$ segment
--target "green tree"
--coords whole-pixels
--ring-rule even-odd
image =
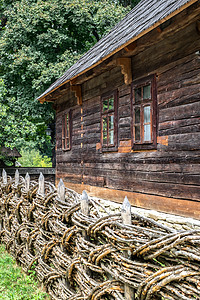
[[[105,34],[128,12],[130,8],[126,8],[114,1],[109,0],[48,0],[44,1],[40,0],[1,0],[0,5],[0,18],[1,22],[0,35],[0,53],[1,57],[0,70],[0,74],[4,81],[7,91],[7,98],[10,101],[6,109],[7,116],[12,110],[12,115],[18,122],[18,128],[13,129],[10,134],[11,127],[3,130],[8,133],[9,141],[7,144],[16,144],[19,150],[24,146],[24,141],[31,138],[34,146],[44,153],[49,153],[49,142],[45,131],[48,124],[52,122],[54,115],[53,109],[49,103],[41,105],[36,99],[48,86],[66,71],[85,52]],[[23,131],[17,139],[11,133],[19,131]]]
[[[46,136],[44,139],[43,135],[38,133],[42,131],[37,128],[43,126],[46,128],[46,124],[41,123],[34,124],[27,118],[22,119],[22,115],[23,113],[21,109],[17,105],[15,97],[9,97],[3,81],[4,80],[0,79],[0,122],[1,126],[0,135],[0,150],[3,146],[11,148],[17,147],[17,149],[21,149],[23,144],[23,147],[28,147],[32,150],[37,142],[37,145],[42,147],[45,142],[47,146],[51,147],[50,137]],[[9,164],[9,160],[0,153],[0,159],[2,159]]]
[[[140,0],[119,0],[118,3],[125,7],[130,6],[132,8],[140,2]]]

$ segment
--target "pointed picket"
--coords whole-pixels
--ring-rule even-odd
[[[2,173],[3,183],[3,184],[7,184],[7,174],[5,170],[3,169]]]
[[[30,186],[30,177],[27,171],[25,178],[25,189],[28,193]]]
[[[81,198],[81,212],[85,215],[89,215],[89,201],[88,196],[85,190],[83,190]]]
[[[40,171],[39,181],[38,194],[44,195],[45,194],[44,181],[44,177],[42,173]]]
[[[19,173],[18,168],[15,172],[15,185],[16,187],[19,183]]]
[[[57,189],[58,194],[59,198],[63,201],[65,201],[65,186],[62,179],[60,179]]]

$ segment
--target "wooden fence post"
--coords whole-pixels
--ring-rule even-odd
[[[6,185],[7,183],[7,174],[5,170],[3,169],[2,173],[3,183],[4,184]]]
[[[39,181],[38,194],[43,195],[43,197],[45,193],[44,182],[44,177],[42,173],[40,171]]]
[[[30,186],[30,177],[27,171],[25,178],[25,189],[28,193]]]
[[[65,186],[62,179],[60,179],[57,189],[57,191],[59,198],[63,201],[65,201]]]
[[[83,190],[81,198],[81,210],[82,214],[87,215],[85,216],[89,216],[89,201],[87,193],[85,190]],[[85,265],[82,267],[85,269],[86,273],[90,278],[91,275],[91,270]],[[87,231],[83,229],[82,232],[83,237],[85,240],[89,240],[89,238],[87,234]]]
[[[89,201],[88,196],[85,190],[83,190],[81,198],[81,211],[84,215],[88,216],[89,214]],[[82,232],[83,236],[87,241],[88,238],[87,233],[84,229]]]
[[[125,196],[124,201],[121,208],[121,212],[122,220],[124,225],[130,225],[132,224],[131,217],[131,206],[128,200],[127,196]],[[133,287],[132,289],[128,284],[125,284],[125,294],[124,292],[125,298],[127,300],[133,300],[135,299],[135,295]],[[126,257],[129,258],[131,257],[131,252],[129,249],[126,254]]]
[[[18,186],[19,182],[19,173],[18,168],[15,172],[15,186]]]
[[[88,196],[85,190],[83,190],[81,198],[81,211],[83,214],[88,216],[89,214],[89,201]]]

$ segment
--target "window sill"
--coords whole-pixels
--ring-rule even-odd
[[[117,152],[118,150],[118,146],[112,146],[108,147],[102,146],[101,151],[104,152]]]
[[[156,145],[152,143],[150,144],[151,143],[147,143],[145,144],[134,144],[132,147],[132,151],[135,151],[140,150],[138,151],[142,150],[140,151],[145,150],[155,150],[157,149],[157,145]]]

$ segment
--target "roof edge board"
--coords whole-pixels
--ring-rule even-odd
[[[65,84],[73,80],[99,65],[104,61],[112,56],[129,45],[130,44],[134,42],[148,33],[168,20],[173,17],[177,15],[181,12],[188,8],[190,6],[199,1],[200,0],[191,0],[180,7],[167,16],[153,24],[152,26],[146,29],[139,34],[128,41],[104,57],[102,58],[97,62],[84,70],[73,77],[70,78],[65,81],[58,86],[53,89],[41,97],[38,97],[37,100],[41,103],[43,104],[45,101],[49,102],[47,101],[49,100],[45,100],[46,96],[50,94]]]

